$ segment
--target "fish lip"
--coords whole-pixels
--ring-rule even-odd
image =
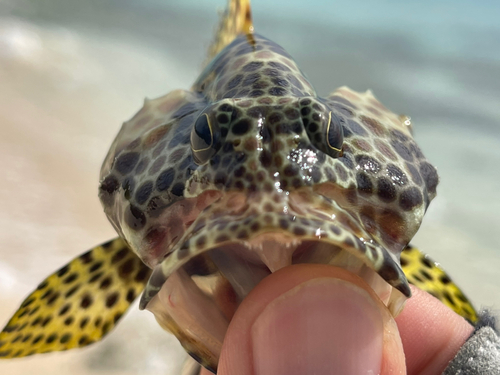
[[[347,236],[344,241],[327,236],[328,232],[316,227],[319,223],[325,226],[332,224],[325,221],[313,221],[311,233],[298,237],[298,242],[311,241],[325,242],[362,258],[363,263],[384,279],[387,283],[400,292],[407,298],[411,297],[411,290],[399,263],[391,256],[388,249],[373,240],[364,240],[355,235],[348,229],[342,228],[341,233]],[[208,234],[208,227],[202,227],[196,232],[189,233],[153,270],[152,274],[140,299],[139,307],[142,311],[159,291],[169,275],[192,259],[201,254],[231,243],[247,243],[261,235],[287,235],[291,237],[298,235],[281,228],[271,227],[263,230],[249,239],[240,239],[235,232],[233,238],[228,238],[225,242],[197,248],[192,247],[201,236]],[[301,217],[282,214],[280,219],[307,220],[311,220]],[[379,255],[378,260],[374,260],[375,254]]]

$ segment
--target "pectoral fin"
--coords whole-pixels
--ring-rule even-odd
[[[129,248],[121,238],[116,238],[79,256],[44,280],[24,301],[0,334],[0,358],[24,357],[32,354],[66,350],[85,346],[102,339],[117,323],[138,295],[142,292],[151,272]]]
[[[429,257],[409,244],[401,254],[401,262],[402,268],[409,282],[432,295],[473,324],[477,322],[477,314],[472,304],[456,284],[451,279],[443,269]]]

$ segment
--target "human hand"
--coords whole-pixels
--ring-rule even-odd
[[[440,375],[473,331],[473,327],[462,318],[429,294],[412,287],[413,296],[408,300],[402,313],[394,320],[386,308],[362,279],[340,268],[322,265],[302,265],[289,266],[265,278],[242,302],[231,322],[225,338],[219,362],[218,375],[284,375],[307,374],[324,375],[377,374]],[[203,369],[200,375],[210,375],[208,371]]]

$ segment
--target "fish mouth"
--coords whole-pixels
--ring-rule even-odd
[[[216,223],[224,220],[220,219],[208,226],[204,226],[192,232],[190,237],[164,259],[154,270],[140,301],[140,308],[145,309],[148,304],[164,286],[167,280],[177,273],[184,273],[186,277],[194,278],[201,289],[206,289],[204,278],[212,283],[217,277],[230,285],[233,294],[239,304],[246,296],[263,278],[280,269],[293,264],[324,264],[342,268],[360,277],[370,286],[388,308],[393,316],[397,316],[401,310],[407,297],[411,297],[411,291],[400,265],[391,255],[389,251],[374,241],[361,238],[352,233],[352,229],[337,223],[333,224],[325,221],[286,214],[278,215],[262,215],[246,218],[241,222],[233,220],[223,228]],[[257,232],[251,235],[246,231],[237,228],[253,228]]]
[[[300,211],[289,204],[284,212],[270,211],[263,213],[256,210],[250,216],[248,210],[227,209],[231,206],[227,201],[209,207],[201,213],[178,244],[154,269],[140,301],[140,309],[147,309],[152,312],[160,325],[175,335],[187,351],[206,367],[216,368],[227,327],[239,304],[257,284],[272,273],[293,264],[324,264],[342,268],[362,279],[377,295],[393,316],[398,316],[411,292],[408,283],[399,263],[399,256],[394,254],[370,237],[355,220],[346,220],[345,213],[339,206],[331,206],[327,213],[310,205],[307,210]]]
[[[140,308],[144,309],[170,276],[178,270],[186,269],[190,275],[211,275],[217,272],[233,286],[238,297],[244,298],[254,286],[252,272],[269,274],[289,265],[300,263],[328,264],[341,267],[364,278],[377,292],[380,288],[376,275],[392,288],[397,296],[411,297],[411,292],[406,277],[401,269],[399,255],[404,246],[387,248],[381,240],[369,234],[354,212],[338,198],[334,199],[311,188],[303,188],[285,194],[281,191],[263,196],[259,194],[247,195],[240,192],[230,192],[207,204],[192,222],[189,228],[171,250],[164,252],[165,256],[155,267],[141,299]],[[399,313],[399,305],[390,303],[383,292],[380,296],[395,316]]]

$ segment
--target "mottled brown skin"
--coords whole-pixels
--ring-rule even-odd
[[[237,38],[214,58],[189,91],[178,90],[158,99],[146,101],[144,107],[122,127],[103,165],[99,195],[107,215],[118,232],[145,263],[155,269],[141,301],[141,309],[154,297],[170,274],[196,256],[208,250],[237,243],[249,242],[267,233],[279,233],[290,240],[321,241],[332,245],[332,251],[346,250],[354,253],[395,288],[408,297],[411,293],[399,263],[399,254],[418,229],[427,206],[435,196],[438,179],[435,168],[428,163],[411,135],[407,119],[388,111],[370,92],[358,93],[342,86],[327,97],[318,97],[311,84],[283,48],[259,35],[249,34]]]

